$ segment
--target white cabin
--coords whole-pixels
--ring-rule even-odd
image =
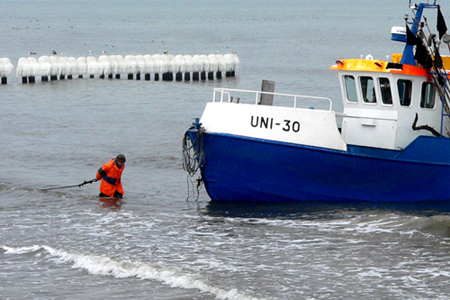
[[[400,65],[377,60],[350,59],[346,60],[339,60],[330,68],[337,70],[341,87],[343,106],[342,137],[347,144],[395,150],[403,149],[419,135],[434,135],[429,129],[414,130],[413,125],[417,114],[416,127],[426,125],[432,128],[437,132],[441,131],[442,102],[434,86],[430,81],[430,77],[424,68],[407,65]],[[448,117],[444,117],[442,135],[449,137],[450,127]]]

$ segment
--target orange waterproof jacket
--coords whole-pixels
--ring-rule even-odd
[[[98,180],[102,179],[100,186],[100,192],[109,197],[113,197],[116,191],[124,195],[121,180],[121,176],[125,166],[120,169],[114,163],[115,159],[111,159],[111,161],[103,165],[98,171],[96,175],[96,179]]]

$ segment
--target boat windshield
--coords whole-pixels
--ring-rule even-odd
[[[398,79],[397,84],[399,95],[400,102],[401,106],[410,106],[411,104],[412,83],[410,80],[399,80]]]
[[[391,89],[390,82],[388,78],[379,78],[379,83],[381,90],[381,96],[383,104],[388,105],[392,105],[393,103],[392,98],[392,94]]]
[[[356,88],[356,84],[355,79],[353,76],[349,75],[345,75],[344,78],[345,83],[347,100],[351,102],[358,102],[357,97]]]
[[[374,81],[372,77],[371,77],[364,76],[360,78],[361,87],[362,91],[363,101],[367,103],[376,103],[376,97],[375,92]]]
[[[435,102],[435,98],[436,92],[435,94],[435,89],[432,83],[424,82],[422,85],[422,89],[420,107],[423,108],[434,108]]]

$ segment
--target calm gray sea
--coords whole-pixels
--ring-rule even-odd
[[[324,1],[261,0],[231,1],[202,0],[158,1],[84,1],[0,0],[1,57],[8,57],[16,65],[19,58],[33,51],[39,56],[51,54],[52,49],[75,57],[86,56],[91,49],[97,58],[104,49],[110,54],[154,54],[164,52],[187,55],[225,53],[236,50],[240,60],[237,77],[211,81],[187,82],[81,79],[23,84],[16,78],[10,78],[7,85],[0,85],[0,299],[333,299],[447,299],[450,295],[450,205],[376,205],[315,203],[290,205],[211,203],[205,191],[201,190],[198,201],[182,168],[181,139],[195,117],[200,116],[215,87],[260,89],[262,79],[275,80],[277,92],[331,97],[337,111],[341,106],[336,74],[328,68],[338,59],[370,55],[382,59],[403,48],[390,40],[390,26],[404,24],[403,15],[410,12],[407,0],[360,1],[356,0]],[[44,191],[39,189],[77,184],[95,177],[96,170],[119,152],[128,156],[123,181],[126,196],[122,203],[102,202],[97,198],[99,183],[78,188]],[[442,2],[443,15],[450,16],[450,4]]]

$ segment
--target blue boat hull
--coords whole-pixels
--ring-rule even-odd
[[[450,139],[427,137],[420,137],[403,151],[385,151],[374,149],[349,146],[348,152],[229,135],[205,133],[202,137],[203,141],[204,162],[201,171],[206,190],[212,200],[223,201],[264,201],[268,202],[321,200],[326,201],[360,201],[383,202],[415,202],[429,200],[450,200]],[[192,130],[188,133],[193,142],[197,137],[197,131]]]

